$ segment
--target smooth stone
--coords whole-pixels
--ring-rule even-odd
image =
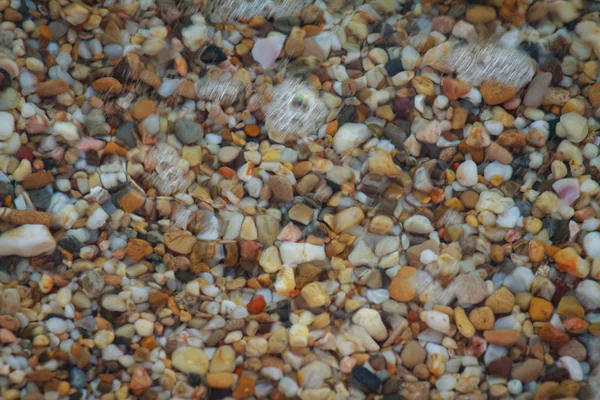
[[[15,129],[15,121],[13,116],[11,113],[4,111],[0,111],[0,140],[3,141],[9,139],[12,135]]]
[[[115,136],[118,139],[129,148],[133,148],[136,146],[135,133],[135,126],[133,120],[125,123],[118,128]]]
[[[381,385],[380,379],[373,373],[364,367],[359,365],[357,365],[353,368],[352,373],[353,377],[359,382],[366,387],[367,390],[372,393],[376,393],[379,389]]]
[[[209,360],[204,351],[197,348],[187,346],[183,346],[174,351],[171,358],[174,368],[186,374],[194,373],[198,375],[205,375],[209,366]]]
[[[527,107],[531,107],[536,108],[542,104],[545,94],[550,86],[552,79],[552,74],[548,72],[544,72],[535,76],[529,85],[523,100],[523,105]]]
[[[588,126],[586,118],[574,112],[570,112],[562,115],[556,129],[556,134],[560,137],[568,139],[571,142],[576,144],[581,142],[588,134]]]
[[[43,225],[23,225],[5,232],[0,237],[0,256],[10,256],[33,257],[54,250],[56,246],[56,241],[48,229]]]
[[[339,154],[355,149],[370,138],[372,134],[367,125],[356,123],[346,123],[338,129],[333,141],[333,149]]]
[[[481,277],[471,274],[462,274],[455,278],[451,285],[451,286],[456,292],[457,299],[460,304],[469,305],[477,304],[485,300],[489,293],[488,292],[487,286]]]
[[[410,233],[414,233],[424,235],[428,234],[434,231],[434,228],[431,222],[427,217],[419,215],[415,215],[410,217],[404,222],[403,227],[404,225],[404,230]]]
[[[542,361],[537,359],[529,358],[522,363],[512,368],[511,373],[511,377],[520,381],[523,383],[528,383],[536,380],[540,375],[544,365]]]
[[[279,33],[275,33],[264,39],[257,39],[252,50],[252,58],[256,61],[265,69],[269,68],[276,60],[279,55],[287,37]]]
[[[470,187],[475,185],[478,181],[477,164],[471,160],[467,160],[461,163],[456,172],[456,178],[459,184],[466,187]]]
[[[202,138],[204,133],[201,125],[195,122],[187,120],[182,120],[175,121],[175,133],[177,137],[182,143],[187,145],[195,143]]]
[[[379,312],[375,310],[368,308],[362,308],[354,314],[352,318],[352,322],[366,329],[373,338],[378,341],[383,341],[388,337],[388,333],[387,329],[382,320]]]

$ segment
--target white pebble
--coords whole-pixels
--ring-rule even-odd
[[[522,382],[516,379],[513,379],[508,382],[507,387],[508,390],[510,394],[514,395],[518,395],[522,392],[523,388]]]
[[[65,140],[70,141],[75,141],[79,139],[78,129],[73,123],[69,122],[56,122],[52,129],[52,134],[55,136],[62,136]]]
[[[60,318],[51,318],[46,322],[46,326],[50,332],[55,334],[59,334],[63,333],[67,331],[68,326],[66,321]]]
[[[487,181],[491,181],[495,177],[499,177],[503,181],[508,181],[512,178],[513,170],[512,166],[503,164],[496,161],[490,163],[485,167],[484,172],[484,176]]]
[[[449,333],[451,328],[450,321],[448,315],[438,311],[423,311],[420,316],[421,320],[425,322],[429,327],[439,332],[447,334]]]
[[[433,232],[434,228],[431,222],[427,217],[420,215],[415,215],[410,217],[404,222],[403,227],[404,225],[404,230],[410,233],[423,234],[428,234]]]
[[[474,161],[470,160],[465,160],[458,168],[456,174],[456,178],[459,184],[466,187],[471,187],[478,183],[477,165]]]
[[[153,334],[154,325],[153,323],[147,320],[143,319],[138,319],[134,324],[135,329],[137,334],[143,337],[149,336]]]
[[[15,121],[13,116],[10,112],[0,111],[0,140],[5,140],[9,138],[13,134],[15,127]]]

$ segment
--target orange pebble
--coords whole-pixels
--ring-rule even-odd
[[[236,388],[232,395],[233,398],[237,400],[246,398],[251,397],[254,395],[255,388],[256,382],[255,378],[249,375],[241,375],[238,380]]]
[[[52,34],[50,30],[49,26],[45,25],[40,27],[40,35],[45,39],[49,41],[52,39]]]
[[[259,136],[260,132],[258,125],[254,124],[249,124],[251,125],[247,125],[244,127],[244,131],[246,134],[247,135],[251,137],[255,137]]]
[[[115,142],[109,142],[104,149],[104,153],[102,154],[117,154],[124,157],[127,155],[128,151],[124,148],[120,146]]]
[[[142,339],[140,343],[142,347],[147,349],[151,351],[155,349],[158,345],[156,341],[153,337],[146,337]]]
[[[232,179],[236,174],[234,170],[228,167],[220,167],[218,170],[219,174],[221,174],[224,178],[228,179]]]
[[[529,311],[530,316],[533,321],[548,321],[552,315],[554,308],[551,302],[544,299],[538,297],[534,297],[531,301]]]
[[[266,305],[266,301],[262,295],[257,295],[253,297],[253,299],[248,303],[247,307],[248,311],[252,313],[253,314],[258,314],[262,312]]]
[[[334,136],[338,129],[338,126],[339,124],[337,120],[335,120],[333,121],[327,125],[326,132],[327,135],[330,136]]]
[[[430,191],[429,195],[431,198],[431,202],[434,204],[438,204],[444,201],[445,195],[444,190],[443,190],[439,188],[435,188]]]

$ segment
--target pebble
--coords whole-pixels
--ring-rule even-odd
[[[438,311],[423,311],[420,316],[421,320],[422,320],[431,328],[436,330],[436,331],[448,334],[451,328],[450,321],[448,315]]]
[[[367,369],[357,364],[352,370],[352,375],[358,382],[366,387],[368,391],[372,393],[376,393],[379,389],[381,385],[380,379],[373,373]]]
[[[171,360],[173,364],[173,367],[182,372],[187,374],[194,373],[201,376],[207,373],[209,366],[209,360],[205,353],[200,349],[187,346],[183,346],[176,349],[171,356]]]
[[[256,61],[265,69],[270,67],[278,57],[285,42],[285,36],[280,34],[275,33],[264,39],[258,39],[254,44],[252,51],[252,55],[255,61]]]
[[[5,140],[9,139],[12,135],[15,129],[15,121],[13,115],[4,111],[0,111],[0,140]]]
[[[465,187],[471,187],[478,183],[477,165],[471,160],[465,160],[458,168],[456,174],[456,178],[459,183]]]
[[[544,72],[535,76],[529,85],[525,94],[523,101],[523,105],[527,107],[539,107],[544,99],[545,95],[551,84],[552,74],[548,72]]]
[[[560,121],[556,129],[556,134],[560,137],[566,138],[573,143],[579,143],[586,137],[588,133],[587,120],[582,116],[576,113],[572,112],[571,113],[563,114],[560,119]]]
[[[51,333],[56,334],[60,334],[66,332],[68,328],[67,322],[65,320],[58,318],[51,318],[47,321],[46,326]]]
[[[422,216],[412,216],[404,222],[403,226],[406,231],[411,233],[422,234],[427,234],[433,232],[434,228],[430,221],[426,217]]]
[[[489,295],[487,286],[481,278],[471,274],[461,274],[453,281],[452,286],[456,293],[457,299],[460,304],[471,305],[480,303]]]
[[[23,225],[5,232],[0,237],[0,256],[9,256],[32,257],[54,250],[56,246],[56,242],[48,229],[43,225],[34,225]]]
[[[288,178],[284,176],[272,176],[269,180],[269,186],[273,194],[274,199],[278,201],[285,202],[290,202],[293,198],[293,190],[292,185]]]
[[[380,315],[376,310],[366,308],[362,308],[354,314],[352,318],[352,322],[366,329],[373,338],[377,341],[381,341],[385,340],[388,336],[387,328],[384,325]]]
[[[195,143],[201,139],[204,134],[202,126],[192,121],[186,120],[177,120],[174,125],[175,131],[176,136],[182,143],[187,145]]]
[[[424,362],[426,358],[427,353],[423,347],[416,341],[410,341],[404,346],[400,355],[402,360],[402,364],[409,369],[414,369],[418,365]]]
[[[363,124],[353,123],[346,123],[338,129],[334,137],[333,147],[338,154],[344,153],[357,147],[369,139],[372,135],[372,134],[367,126]]]
[[[543,362],[537,359],[529,358],[522,363],[512,368],[511,373],[511,378],[518,380],[525,384],[536,380],[540,375],[542,371],[543,367]]]

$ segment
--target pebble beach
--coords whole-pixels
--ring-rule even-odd
[[[79,0],[0,0],[0,400],[231,400],[254,399],[287,400],[600,400],[600,1],[594,0]]]

